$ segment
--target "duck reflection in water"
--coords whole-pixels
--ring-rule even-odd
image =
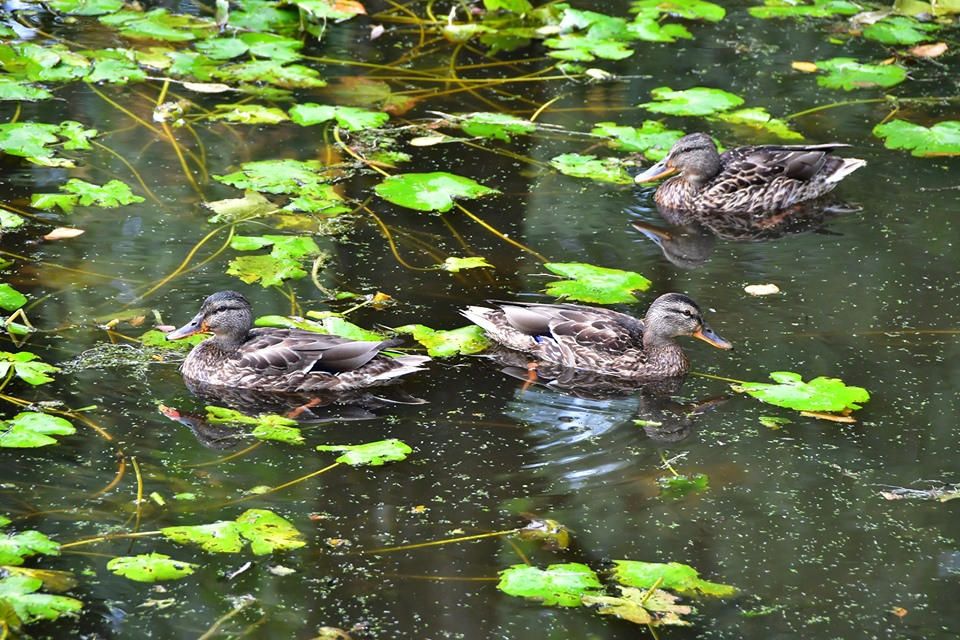
[[[828,225],[841,215],[861,211],[860,207],[850,204],[831,193],[820,198],[803,202],[782,210],[770,213],[716,213],[705,214],[658,206],[659,215],[669,224],[666,228],[641,220],[631,220],[632,226],[657,245],[671,263],[683,269],[696,269],[704,264],[714,250],[718,239],[741,243],[758,243],[809,232],[825,235],[842,235],[829,229]],[[631,207],[626,211],[635,217],[642,214],[641,207]]]

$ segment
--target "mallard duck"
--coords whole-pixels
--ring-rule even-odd
[[[180,368],[184,377],[195,382],[208,385],[279,392],[305,392],[321,390],[348,390],[387,384],[396,378],[421,369],[430,358],[423,356],[386,356],[381,351],[402,344],[402,340],[360,341],[298,329],[254,328],[251,305],[239,292],[221,291],[208,297],[195,317],[186,325],[167,334],[167,340],[181,339],[199,333],[210,332],[213,336],[195,345]]]
[[[711,137],[701,132],[685,136],[677,141],[663,160],[635,177],[638,184],[680,172],[677,176],[666,181],[656,190],[655,201],[663,207],[707,213],[716,212],[757,213],[782,210],[802,201],[818,197],[832,190],[839,181],[865,164],[865,160],[831,155],[831,150],[849,145],[837,143],[810,146],[788,145],[747,146],[725,150],[721,155]]]
[[[624,378],[649,380],[683,375],[689,371],[689,363],[683,351],[674,339],[680,336],[694,336],[722,349],[731,349],[732,345],[713,331],[703,319],[700,307],[689,297],[675,292],[658,297],[650,306],[643,320],[607,309],[569,304],[546,304],[490,301],[496,308],[473,306],[461,311],[465,317],[482,328],[491,339],[510,349],[528,353],[543,361]]]

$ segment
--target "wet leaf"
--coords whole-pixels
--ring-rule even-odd
[[[559,297],[584,302],[601,304],[630,303],[638,302],[631,292],[648,289],[652,283],[645,277],[635,272],[596,266],[584,263],[547,263],[543,265],[552,272],[571,279],[548,283],[546,293]]]
[[[12,155],[31,157],[49,157],[53,155],[53,150],[48,147],[60,141],[56,134],[61,128],[56,125],[37,123],[19,123],[0,124],[0,150]]]
[[[290,119],[284,111],[278,108],[252,104],[237,104],[233,105],[221,104],[216,106],[214,112],[206,117],[211,121],[223,121],[240,124],[276,124]]]
[[[794,17],[828,17],[854,15],[861,11],[860,5],[846,0],[816,0],[811,4],[802,4],[789,0],[765,0],[763,7],[752,7],[748,9],[749,13],[755,17],[764,19]]]
[[[570,34],[557,38],[551,38],[544,40],[544,45],[552,49],[547,55],[562,60],[582,62],[594,61],[598,58],[613,60],[620,60],[633,55],[633,50],[627,47],[622,40],[592,38],[575,34]]]
[[[792,424],[792,420],[788,418],[769,416],[761,416],[758,419],[762,426],[777,430],[788,424]]]
[[[136,203],[143,202],[144,198],[133,194],[128,185],[118,180],[112,180],[102,186],[90,183],[77,179],[70,179],[63,185],[58,187],[68,195],[44,194],[32,194],[31,205],[42,210],[58,206],[66,212],[71,212],[76,205],[87,206],[96,206],[111,208]]]
[[[257,326],[290,326],[363,341],[380,341],[388,338],[384,333],[362,328],[340,316],[325,312],[310,311],[306,315],[313,318],[319,318],[319,321],[285,318],[274,316],[268,317],[277,324],[265,324],[265,318],[261,318],[256,321]],[[286,324],[281,323],[286,320]]]
[[[256,250],[264,247],[271,246],[271,255],[278,257],[287,257],[298,259],[319,255],[321,251],[312,238],[305,236],[287,236],[275,235],[253,236],[238,236],[233,237],[230,244],[231,248],[243,251]]]
[[[11,312],[23,306],[27,302],[27,298],[7,283],[0,283],[0,307]]]
[[[212,223],[230,223],[245,220],[250,220],[267,216],[277,212],[278,207],[259,193],[255,191],[246,191],[243,198],[229,199],[203,203],[216,214],[207,220]]]
[[[13,229],[21,226],[26,222],[25,219],[17,214],[1,209],[0,210],[0,231]]]
[[[294,420],[283,416],[272,414],[263,414],[255,416],[246,415],[231,409],[214,406],[206,406],[207,416],[207,421],[212,424],[241,424],[255,426],[250,435],[262,440],[272,440],[297,445],[303,444],[305,440],[300,429],[296,427],[298,423]]]
[[[907,78],[906,70],[896,65],[882,65],[862,64],[851,58],[832,58],[834,59],[817,61],[818,70],[826,71],[828,75],[822,75],[817,78],[817,83],[824,87],[850,90],[878,87],[887,88],[903,82]]]
[[[911,150],[912,155],[921,157],[954,156],[960,155],[960,121],[942,121],[928,128],[901,120],[897,119],[878,125],[873,130],[873,134],[883,139],[886,148],[897,149],[902,148]]]
[[[329,185],[325,184],[333,178],[326,174],[326,167],[318,161],[301,161],[288,159],[251,162],[242,164],[240,171],[225,175],[213,175],[219,181],[242,189],[277,194],[312,194],[318,192],[322,193]]]
[[[367,12],[361,3],[355,0],[295,0],[292,4],[299,7],[312,17],[321,21],[327,20],[340,21],[352,18],[358,15],[366,15]]]
[[[911,45],[934,39],[933,33],[939,30],[940,26],[935,23],[923,23],[912,17],[891,15],[864,28],[861,34],[866,38],[878,41],[885,44],[894,45]]]
[[[458,272],[462,270],[478,268],[494,268],[484,257],[468,257],[464,258],[454,257],[449,257],[439,266],[444,270],[452,272]]]
[[[478,326],[472,325],[451,330],[436,330],[421,324],[410,324],[393,329],[400,333],[411,334],[417,342],[426,347],[429,355],[433,357],[446,357],[459,354],[468,355],[480,352],[489,347],[490,343],[483,331]]]
[[[315,447],[319,451],[345,452],[335,460],[339,463],[354,466],[381,466],[387,462],[402,461],[412,452],[412,448],[397,439],[390,439],[358,445],[322,445]]]
[[[354,77],[344,76],[337,79],[339,84],[332,86],[328,92],[336,101],[355,106],[374,107],[393,115],[401,115],[413,107],[420,99],[414,96],[399,94],[394,94],[392,87],[386,82],[363,77]]]
[[[113,51],[109,52],[113,57],[106,57],[102,51],[88,52],[92,58],[96,58],[93,70],[84,78],[87,82],[96,83],[106,83],[124,85],[130,82],[143,82],[147,77],[147,73],[134,62]]]
[[[249,285],[260,280],[261,287],[281,286],[285,280],[304,278],[308,274],[301,266],[300,261],[284,256],[278,257],[271,255],[260,255],[256,256],[242,256],[234,259],[230,262],[226,274],[236,276]]]
[[[214,75],[222,81],[228,82],[268,83],[280,87],[293,89],[298,88],[318,88],[326,86],[326,81],[321,78],[319,72],[312,68],[297,64],[284,65],[278,61],[270,60],[257,60],[218,67]]]
[[[459,121],[460,126],[464,132],[472,136],[488,138],[496,138],[510,143],[511,134],[527,134],[536,131],[536,125],[528,120],[502,113],[478,112],[464,115]]]
[[[189,41],[205,34],[211,34],[218,29],[213,21],[206,21],[184,14],[172,14],[164,9],[155,9],[146,13],[132,10],[123,10],[98,18],[103,24],[119,29],[120,34],[130,39],[157,40],[179,42]]]
[[[522,564],[514,565],[499,572],[501,577],[497,588],[509,595],[539,600],[543,605],[554,605],[566,607],[574,607],[581,606],[583,596],[599,595],[601,585],[595,572],[585,565],[578,563],[552,564],[545,569]]]
[[[167,527],[160,530],[163,535],[174,542],[181,544],[191,544],[200,546],[203,550],[216,553],[238,553],[243,549],[244,543],[235,522],[231,521],[220,521],[212,524]]]
[[[743,104],[744,100],[738,96],[729,92],[718,89],[699,87],[692,88],[687,90],[675,91],[668,87],[660,87],[650,91],[654,101],[640,104],[638,106],[654,112],[672,115],[710,115],[725,111]]]
[[[772,117],[763,107],[753,107],[717,114],[714,118],[730,124],[747,126],[755,130],[768,132],[782,139],[789,140],[802,140],[803,135],[791,129],[785,121]]]
[[[947,51],[948,45],[944,42],[939,42],[939,43],[928,45],[920,45],[913,47],[909,50],[911,55],[918,57],[931,58],[938,57]]]
[[[619,126],[611,122],[603,122],[596,124],[591,134],[613,138],[609,144],[613,148],[631,152],[642,152],[645,157],[654,161],[658,161],[665,157],[674,143],[684,135],[684,131],[668,129],[662,122],[647,119],[639,129],[627,126]]]
[[[657,481],[661,488],[659,497],[666,500],[677,500],[690,493],[698,491],[703,491],[709,488],[709,477],[703,474],[693,474],[689,476],[681,475],[674,475],[662,477]]]
[[[0,579],[0,616],[5,626],[16,630],[22,625],[39,620],[55,620],[64,615],[79,612],[83,607],[83,603],[73,598],[37,593],[44,583],[39,579],[21,575],[15,575]]]
[[[74,228],[62,227],[58,227],[43,236],[43,239],[50,241],[54,241],[73,238],[83,234],[84,230]]]
[[[15,353],[5,352],[0,352],[0,378],[7,376],[12,366],[15,375],[31,385],[37,385],[44,384],[53,380],[48,374],[61,370],[51,365],[38,361],[39,357],[29,352],[19,352]]]
[[[861,408],[861,404],[869,400],[869,393],[863,388],[845,385],[841,380],[835,378],[819,377],[812,380],[808,383],[803,382],[800,375],[792,372],[774,372],[769,375],[778,384],[751,382],[731,386],[735,391],[746,393],[764,402],[788,408],[804,411],[832,411],[855,410]]]
[[[66,419],[37,412],[22,412],[9,419],[0,421],[0,447],[7,448],[34,448],[52,445],[59,442],[52,436],[73,435],[76,430]]]
[[[818,71],[818,67],[815,63],[806,61],[795,61],[791,63],[791,68],[795,69],[795,70],[807,73],[813,73]]]
[[[251,549],[255,555],[263,555],[279,551],[290,550],[300,548],[306,545],[299,531],[286,519],[268,510],[258,509],[250,509],[237,518],[237,526],[242,536],[251,542]]]
[[[377,128],[384,124],[389,118],[389,114],[355,107],[321,105],[314,103],[306,103],[293,106],[290,110],[290,114],[292,121],[305,127],[333,120],[340,126],[350,131],[358,131]]]
[[[659,583],[660,588],[673,590],[683,594],[723,597],[736,593],[737,589],[733,586],[701,580],[698,576],[698,572],[690,566],[676,562],[664,563],[652,563],[630,560],[614,560],[613,578],[622,585],[648,589]]]
[[[517,532],[517,537],[523,540],[543,543],[546,548],[551,549],[568,549],[570,542],[570,531],[563,525],[555,520],[535,518]]]
[[[630,184],[634,181],[624,168],[621,160],[616,158],[609,158],[599,159],[591,155],[582,155],[574,153],[570,153],[554,157],[550,161],[551,166],[566,175],[574,177],[591,179],[619,184]]]
[[[123,0],[50,0],[44,4],[53,10],[60,13],[78,16],[93,16],[102,15],[115,12],[123,8],[124,3]]]
[[[596,606],[598,614],[614,615],[619,618],[635,623],[654,626],[667,625],[678,625],[685,626],[690,624],[678,616],[691,614],[692,610],[689,606],[675,605],[677,597],[658,589],[651,593],[647,591],[629,587],[620,586],[621,597],[597,596],[584,596],[582,601],[585,606]]]
[[[468,178],[444,172],[434,172],[432,173],[411,173],[392,176],[375,186],[376,193],[389,202],[402,206],[422,211],[449,211],[453,206],[455,199],[471,199],[500,192],[495,189],[486,187]]]
[[[484,7],[489,11],[497,11],[501,10],[511,12],[517,14],[523,14],[531,11],[533,7],[528,0],[483,0]]]
[[[636,0],[631,5],[631,11],[655,10],[660,13],[677,16],[690,20],[702,20],[717,22],[725,18],[726,12],[722,6],[703,0]]]
[[[25,559],[39,555],[52,556],[60,556],[60,545],[49,539],[46,535],[34,530],[29,530],[16,533],[6,533],[0,534],[0,565],[10,565],[17,566],[22,565]]]
[[[36,101],[45,100],[53,97],[52,93],[45,89],[40,87],[34,86],[25,80],[20,80],[4,76],[0,76],[0,101],[4,100],[13,101]]]
[[[154,553],[132,556],[123,556],[112,559],[107,563],[106,568],[116,574],[135,581],[150,583],[183,578],[194,573],[195,568],[200,565],[175,560],[166,555]]]

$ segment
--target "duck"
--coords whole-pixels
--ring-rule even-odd
[[[700,306],[688,296],[678,293],[666,293],[654,300],[642,320],[610,309],[564,303],[533,303],[488,301],[493,307],[471,306],[461,311],[462,315],[483,329],[491,340],[509,349],[530,354],[540,361],[630,380],[651,380],[683,376],[690,370],[689,360],[675,338],[682,336],[693,336],[721,349],[732,349],[732,345],[716,333],[705,321]]]
[[[775,145],[747,146],[728,149],[721,154],[712,138],[704,133],[693,133],[680,138],[672,147],[664,159],[635,177],[635,183],[643,183],[679,173],[659,186],[654,197],[656,203],[665,208],[709,214],[719,212],[753,214],[783,210],[803,201],[818,198],[832,190],[844,178],[866,164],[865,160],[831,155],[833,150],[850,145],[838,143],[815,145]]]
[[[403,340],[362,341],[299,329],[273,328],[253,328],[252,306],[243,295],[235,291],[221,291],[208,296],[193,319],[183,326],[168,333],[166,340],[178,340],[200,333],[213,334],[192,348],[181,366],[181,373],[189,382],[205,386],[289,393],[314,392],[324,390],[343,391],[390,384],[397,378],[422,369],[431,358],[417,355],[388,356],[383,351],[402,344]]]

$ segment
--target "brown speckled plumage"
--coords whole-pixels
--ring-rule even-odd
[[[636,177],[638,184],[677,172],[681,174],[667,180],[657,189],[654,199],[659,205],[672,209],[702,212],[767,213],[787,208],[797,203],[821,196],[832,190],[840,180],[865,164],[864,159],[836,157],[829,152],[846,145],[837,143],[811,146],[793,145],[746,146],[727,150],[720,154],[713,140],[705,134],[697,133],[685,136],[676,142],[664,159]]]
[[[360,341],[298,329],[254,328],[251,305],[240,293],[223,290],[208,297],[197,314],[189,323],[167,335],[168,340],[180,339],[196,333],[209,332],[213,335],[193,348],[180,368],[184,377],[196,382],[209,385],[282,392],[303,392],[321,390],[346,390],[388,384],[395,378],[421,369],[430,358],[423,356],[385,356],[380,351],[401,344],[401,340]]]
[[[539,304],[495,302],[496,308],[469,307],[461,313],[483,329],[491,339],[510,349],[531,354],[545,362],[631,379],[657,379],[685,374],[689,369],[689,363],[683,351],[674,339],[680,336],[695,336],[721,348],[731,348],[730,344],[713,332],[703,319],[699,306],[687,296],[670,292],[659,297],[650,306],[644,320],[607,309],[569,304]]]

